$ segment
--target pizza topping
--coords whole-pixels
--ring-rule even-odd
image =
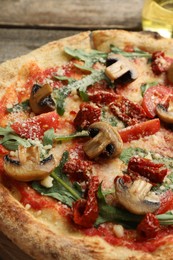
[[[52,90],[52,89],[49,84],[45,84],[42,86],[35,84],[32,88],[30,98],[29,100],[30,106],[32,110],[35,114],[39,114],[49,112],[55,110],[55,103],[51,96]]]
[[[114,96],[114,100],[109,106],[111,111],[115,116],[119,117],[122,121],[128,125],[134,125],[143,121],[147,121],[147,117],[143,107],[138,104],[133,103],[133,102],[126,98],[121,95],[116,95]]]
[[[173,84],[173,62],[168,69],[167,74],[167,78],[169,82]]]
[[[140,223],[137,228],[137,230],[140,236],[144,239],[148,238],[150,239],[155,237],[160,229],[160,225],[158,219],[157,220],[156,216],[151,213],[147,213],[143,219]]]
[[[17,121],[12,124],[11,127],[17,134],[23,137],[28,139],[32,139],[32,140],[37,138],[40,139],[43,137],[45,131],[46,131],[51,128],[52,128],[55,130],[59,127],[60,123],[58,114],[54,111],[51,112],[42,114],[41,114],[27,119],[23,121]]]
[[[87,181],[89,178],[90,177],[86,174],[91,172],[91,162],[87,161],[85,161],[78,159],[72,159],[65,163],[65,164],[63,168],[63,172],[69,176],[70,180],[74,182],[75,181],[81,182],[83,181]]]
[[[128,173],[134,175],[132,174],[136,174],[136,173],[150,180],[151,182],[156,183],[162,183],[164,179],[164,178],[167,174],[168,171],[164,164],[160,163],[155,163],[149,159],[137,157],[132,157],[129,162],[128,165]]]
[[[55,167],[55,162],[53,156],[51,155],[41,161],[40,160],[40,152],[38,148],[38,146],[32,146],[27,148],[20,146],[19,145],[18,154],[18,158],[12,158],[8,155],[7,154],[4,158],[4,168],[7,175],[17,180],[22,181],[26,181],[39,180],[43,179],[48,176]]]
[[[137,72],[133,64],[127,59],[123,56],[119,54],[109,53],[111,54],[108,54],[107,62],[107,66],[105,70],[105,74],[109,77],[108,78],[116,84],[126,84],[131,82],[135,80],[138,76]]]
[[[126,46],[123,50],[118,47],[111,44],[110,46],[111,52],[118,54],[120,54],[127,58],[143,58],[143,57],[147,58],[151,58],[151,54],[148,52],[142,50],[136,47]]]
[[[115,157],[121,153],[122,149],[123,143],[119,134],[116,129],[111,126],[111,125],[104,122],[98,122],[92,124],[89,129],[90,133],[93,138],[85,143],[83,147],[85,152],[90,159],[95,159],[99,157],[99,155],[104,154],[107,158],[111,158]]]
[[[156,112],[159,118],[164,122],[172,124],[173,122],[173,111],[168,110],[170,111],[168,111],[164,105],[160,104],[159,103],[156,107]]]
[[[88,129],[88,128],[92,123],[100,121],[101,113],[101,109],[95,105],[91,105],[87,103],[83,103],[80,105],[80,109],[77,114],[74,120],[74,125],[76,129]]]
[[[98,189],[99,185],[99,181],[97,176],[94,176],[90,178],[88,192],[87,198],[86,200],[82,199],[74,203],[73,208],[73,219],[75,223],[81,226],[86,227],[92,227],[96,220],[98,216],[99,212],[97,198],[96,194],[97,194]]]
[[[74,82],[70,83],[67,85],[58,89],[54,89],[53,93],[52,94],[54,101],[55,99],[57,113],[62,116],[64,114],[65,110],[64,106],[65,100],[70,93],[74,90],[78,90],[80,94],[81,93],[84,93],[88,87],[104,79],[105,79],[105,74],[103,71],[95,70],[96,71],[92,71],[91,74],[88,75],[79,80],[75,80]]]
[[[149,118],[154,118],[156,115],[156,108],[157,104],[162,104],[164,105],[168,100],[168,99],[172,93],[172,89],[167,87],[163,85],[155,85],[157,86],[152,86],[146,90],[146,91],[143,98],[142,105],[142,106],[145,111],[145,112]]]
[[[137,140],[143,137],[155,134],[157,132],[160,130],[160,120],[158,119],[152,119],[154,120],[149,120],[145,122],[140,123],[124,128],[120,130],[119,129],[119,133],[124,143],[127,142],[129,142],[133,140]]]
[[[129,176],[123,175],[125,176],[119,177],[118,176],[115,180],[115,185],[116,195],[119,203],[123,206],[129,211],[133,213],[141,215],[149,212],[153,212],[157,210],[159,208],[160,204],[160,200],[158,196],[153,192],[151,191],[152,185],[152,184],[141,178],[138,178],[133,182]]]
[[[153,71],[156,75],[158,75],[162,73],[167,71],[170,65],[171,61],[171,59],[170,59],[165,56],[164,52],[160,51],[153,53],[152,58],[152,62],[151,66]]]

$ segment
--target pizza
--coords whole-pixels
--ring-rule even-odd
[[[99,30],[91,32],[85,32],[63,39],[49,43],[24,56],[0,64],[0,138],[0,230],[23,251],[34,259],[165,259],[173,259],[173,131],[173,40],[163,38],[156,33],[131,32],[120,30]]]

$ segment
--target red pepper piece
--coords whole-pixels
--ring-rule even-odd
[[[128,165],[128,172],[134,174],[132,173],[137,173],[142,176],[147,178],[152,182],[157,183],[161,183],[166,175],[168,170],[167,169],[164,164],[160,163],[155,163],[148,159],[137,157],[132,157],[129,162]]]
[[[36,138],[41,139],[43,136],[45,131],[51,128],[55,128],[53,129],[55,130],[60,127],[61,127],[60,119],[58,115],[55,111],[52,111],[52,112],[40,114],[40,115],[32,117],[20,122],[16,122],[11,125],[12,129],[19,135],[25,138],[30,139],[34,139]]]
[[[92,227],[96,220],[97,219],[99,210],[98,209],[97,195],[96,195],[99,185],[99,181],[97,176],[92,176],[89,183],[88,196],[87,200],[81,199],[74,203],[73,208],[73,219],[75,223],[83,227],[90,228],[88,227]]]
[[[160,121],[157,117],[157,119],[150,120],[140,123],[139,123],[135,125],[124,128],[120,130],[119,129],[119,133],[124,143],[127,142],[129,142],[133,140],[137,140],[143,137],[155,134],[156,132],[160,130]]]
[[[157,215],[162,214],[168,211],[173,210],[173,192],[170,190],[169,190],[164,193],[163,194],[160,198],[160,202],[161,204],[159,208],[155,213],[154,211],[155,215]]]
[[[154,238],[157,234],[160,229],[160,225],[158,220],[155,216],[155,215],[151,213],[147,213],[144,218],[140,223],[137,228],[138,234],[139,234],[141,238],[147,239]]]
[[[88,161],[84,161],[79,159],[71,159],[64,165],[63,170],[64,173],[69,175],[70,180],[74,182],[75,181],[79,181],[79,182],[83,181],[87,181],[89,177],[88,178],[87,171],[88,173],[91,169],[91,165],[92,163]]]
[[[109,106],[113,114],[121,119],[125,124],[130,125],[134,125],[137,123],[143,122],[147,120],[149,120],[148,119],[144,110],[139,104],[136,104],[121,95],[115,95],[114,98],[114,102],[112,102]]]
[[[87,129],[92,123],[100,121],[101,113],[101,109],[99,107],[91,105],[86,103],[82,103],[80,106],[80,109],[76,116],[74,120],[74,125],[76,129]]]

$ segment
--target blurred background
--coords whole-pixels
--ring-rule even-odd
[[[85,30],[117,28],[132,30],[141,30],[141,14],[144,1],[142,0],[129,0],[131,1],[123,0],[79,0],[30,0],[0,0],[0,63],[8,59],[10,59],[26,53],[50,41],[55,40],[78,33]]]

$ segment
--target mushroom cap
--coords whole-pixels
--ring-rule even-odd
[[[26,181],[41,180],[48,176],[52,171],[55,167],[55,161],[52,155],[48,156],[45,160],[40,161],[39,151],[37,146],[32,146],[28,148],[27,148],[20,146],[18,151],[19,155],[18,154],[19,158],[12,158],[8,155],[7,154],[4,158],[4,169],[7,175],[12,178],[19,181]]]
[[[156,112],[158,116],[163,122],[172,124],[173,122],[173,111],[168,111],[163,105],[159,104],[156,106]]]
[[[160,198],[154,192],[150,191],[152,186],[152,184],[141,178],[136,179],[134,182],[126,183],[124,181],[123,177],[118,177],[116,180],[115,184],[116,196],[119,203],[123,206],[129,211],[135,214],[142,215],[151,212],[151,213],[155,211],[159,208],[160,204]]]
[[[109,158],[111,158],[115,157],[120,154],[121,150],[122,152],[123,143],[121,138],[117,130],[109,124],[104,122],[97,122],[92,124],[91,125],[89,129],[89,130],[93,129],[97,129],[97,134],[91,139],[84,144],[83,148],[85,152],[90,159],[94,159],[98,157],[101,154],[108,148],[109,149],[110,148],[111,149],[111,153],[109,154]]]
[[[35,84],[32,89],[29,101],[30,105],[30,106],[32,110],[35,114],[39,114],[52,111],[55,110],[55,105],[54,101],[51,96],[52,90],[51,86],[49,84],[45,84],[42,86],[38,86],[40,85]]]

